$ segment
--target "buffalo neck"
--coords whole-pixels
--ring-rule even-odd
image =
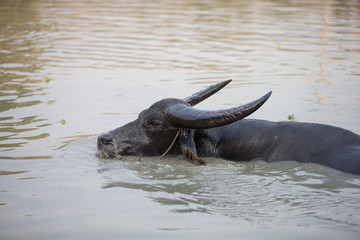
[[[274,143],[274,139],[276,135],[273,131],[270,125],[274,125],[274,123],[260,120],[240,120],[240,121],[224,126],[215,128],[195,130],[195,140],[199,156],[206,157],[217,157],[225,159],[240,161],[247,161],[257,159],[261,159],[265,160]]]

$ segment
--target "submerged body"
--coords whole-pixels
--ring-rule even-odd
[[[197,151],[199,156],[208,156],[221,158],[236,161],[248,161],[256,159],[260,159],[269,162],[291,160],[305,163],[308,162],[320,164],[331,167],[346,172],[360,174],[360,136],[350,131],[340,128],[328,125],[311,123],[291,122],[273,122],[261,120],[248,119],[244,119],[237,122],[221,127],[210,129],[200,129],[195,131],[195,141],[197,144]]]
[[[256,159],[261,159],[268,162],[292,160],[305,163],[309,162],[320,164],[346,172],[360,174],[360,136],[350,131],[340,128],[323,124],[292,122],[273,122],[261,120],[243,119],[261,107],[270,96],[271,92],[256,100],[245,105],[229,109],[213,111],[198,110],[192,107],[215,93],[228,84],[230,80],[209,87],[182,100],[170,98],[155,103],[147,109],[140,113],[136,120],[116,129],[100,135],[98,139],[98,151],[101,156],[112,158],[120,158],[127,155],[159,156],[164,154],[175,155],[183,154],[193,162],[199,164],[205,164],[199,157],[216,157],[236,161],[248,161]]]

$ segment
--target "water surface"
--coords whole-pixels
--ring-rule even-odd
[[[192,237],[237,239],[241,237],[249,239],[306,237],[316,239],[320,237],[358,239],[360,218],[360,177],[315,165],[290,162],[268,164],[261,161],[237,163],[216,159],[206,159],[209,165],[202,167],[195,166],[180,158],[145,158],[140,162],[132,158],[122,161],[100,160],[96,155],[96,135],[124,124],[136,118],[137,114],[152,103],[166,97],[183,98],[209,85],[231,78],[233,82],[211,99],[199,104],[199,108],[215,109],[235,106],[252,100],[272,89],[273,94],[267,103],[251,117],[286,122],[288,115],[294,115],[296,121],[318,122],[335,125],[360,133],[360,57],[360,4],[356,1],[327,0],[314,2],[302,1],[180,1],[116,1],[71,1],[20,0],[0,2],[0,237],[6,239],[48,239],[151,238],[162,239]]]

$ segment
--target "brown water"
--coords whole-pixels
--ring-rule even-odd
[[[211,84],[232,78],[233,82],[218,94],[200,105],[199,108],[215,109],[233,106],[250,101],[272,89],[273,97],[252,117],[277,121],[287,120],[288,115],[295,115],[295,120],[332,124],[360,133],[360,4],[357,0],[291,1],[180,1],[120,1],[1,0],[0,8],[0,239],[166,239],[203,238],[244,239],[317,239],[325,237],[332,239],[360,239],[360,178],[317,165],[288,162],[269,164],[259,161],[244,164],[207,158],[208,165],[203,167],[195,166],[179,158],[144,158],[141,163],[130,159],[123,161],[102,160],[96,157],[96,135],[124,124],[134,119],[139,112],[157,100],[168,97],[183,98]]]

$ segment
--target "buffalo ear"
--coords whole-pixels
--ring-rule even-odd
[[[183,156],[188,160],[196,164],[200,165],[204,165],[207,163],[206,162],[198,157],[197,154],[194,138],[194,129],[181,129],[180,139],[181,149]]]

